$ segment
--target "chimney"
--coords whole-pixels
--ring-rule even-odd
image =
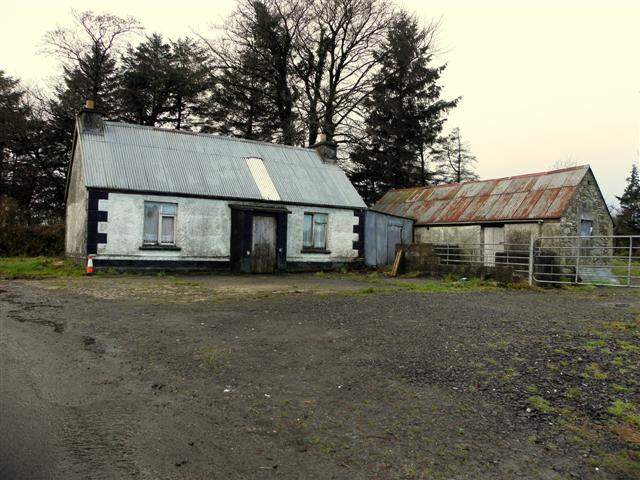
[[[103,134],[104,125],[103,122],[102,113],[96,110],[95,109],[95,104],[94,100],[86,100],[85,106],[80,111],[77,116],[77,120],[82,131],[84,131],[92,133]]]
[[[310,147],[316,150],[321,157],[323,162],[329,164],[337,164],[337,145],[335,142],[327,140],[327,137],[325,133],[320,133],[320,140]]]

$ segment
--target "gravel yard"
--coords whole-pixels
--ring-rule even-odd
[[[388,280],[374,275],[294,275],[286,276],[102,277],[0,282],[1,425],[0,478],[132,478],[155,479],[264,478],[373,479],[567,479],[640,479],[640,292],[610,289],[534,291],[479,285],[461,286],[436,284],[417,279]],[[29,472],[19,459],[40,451]],[[15,419],[28,419],[28,429]]]

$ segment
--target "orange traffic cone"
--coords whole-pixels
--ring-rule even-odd
[[[90,254],[87,258],[86,275],[88,275],[89,276],[94,274],[93,259],[93,258]]]

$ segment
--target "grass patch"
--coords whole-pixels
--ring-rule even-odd
[[[636,353],[640,353],[640,346],[636,344],[626,341],[619,340],[618,345],[623,351]]]
[[[201,347],[197,349],[195,356],[199,359],[205,362],[212,367],[217,367],[221,362],[230,352],[230,348],[226,347],[209,346],[205,347]]]
[[[640,262],[634,261],[629,266],[628,260],[620,259],[613,259],[611,264],[615,267],[612,270],[613,273],[618,279],[622,285],[627,285],[628,276],[629,272],[631,276],[631,285],[637,285],[639,279],[634,277],[640,276]]]
[[[588,379],[592,379],[603,380],[608,378],[608,374],[602,370],[598,363],[593,362],[588,365],[582,375],[582,377]]]
[[[624,451],[602,455],[599,459],[601,465],[613,471],[622,472],[632,478],[640,478],[640,452],[635,452],[630,450],[628,451]]]
[[[576,398],[580,393],[581,392],[579,388],[575,387],[572,387],[568,388],[564,396],[570,399]]]
[[[54,257],[5,257],[0,259],[0,278],[21,279],[53,278],[66,277],[75,277],[82,276],[85,272],[84,268],[66,259]]]
[[[499,289],[498,283],[485,281],[478,279],[471,279],[466,281],[444,281],[410,282],[399,282],[399,286],[410,291],[430,293],[430,292],[439,293],[455,292],[475,290],[495,290]]]
[[[597,348],[602,348],[607,346],[607,343],[603,340],[597,340],[593,341],[588,341],[582,344],[582,348],[587,351],[592,351],[596,349]]]
[[[537,410],[542,413],[552,413],[553,409],[547,400],[540,396],[531,396],[527,399],[530,405]]]
[[[638,427],[640,427],[640,408],[636,404],[632,402],[628,402],[621,400],[616,400],[613,404],[608,410],[608,413],[625,421]]]

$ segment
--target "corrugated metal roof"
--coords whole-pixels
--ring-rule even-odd
[[[323,162],[317,152],[311,149],[286,146],[213,135],[170,130],[106,121],[101,131],[85,129],[78,120],[78,143],[85,167],[86,186],[98,188],[258,200],[275,200],[278,195],[282,202],[357,208],[367,208],[340,166]],[[257,184],[247,163],[246,158],[259,158],[263,160],[267,174],[276,190],[265,196]]]
[[[412,218],[420,225],[492,222],[506,221],[552,219],[560,218],[565,211],[576,189],[589,169],[588,165],[564,169],[491,180],[477,181],[465,183],[390,190],[373,206],[371,210]]]

